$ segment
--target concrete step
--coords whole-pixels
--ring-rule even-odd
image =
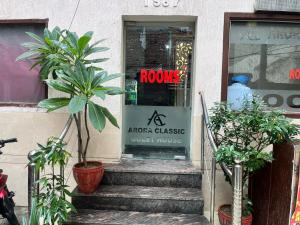
[[[73,193],[72,202],[77,209],[102,209],[109,210],[132,211],[163,213],[175,213],[198,214],[203,214],[203,206],[204,204],[201,190],[194,188],[184,188],[162,187],[129,186],[121,185],[101,185],[96,192],[91,194],[84,194],[75,189]]]
[[[205,217],[198,214],[189,214],[167,213],[150,213],[146,212],[126,211],[120,211],[98,210],[78,210],[77,214],[72,215],[69,221],[66,225],[171,225],[182,225],[186,224],[191,225],[209,225],[208,221]]]
[[[116,185],[142,186],[165,187],[174,187],[201,188],[202,176],[200,170],[196,168],[188,161],[162,160],[123,160],[118,164],[105,164],[105,171],[104,178],[101,184]]]

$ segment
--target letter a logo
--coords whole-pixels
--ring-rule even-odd
[[[152,122],[154,122],[155,125],[160,126],[165,126],[163,125],[167,124],[162,121],[162,118],[165,118],[166,116],[162,114],[160,114],[155,110],[151,117],[148,120],[148,125],[147,123],[148,127],[151,123]]]

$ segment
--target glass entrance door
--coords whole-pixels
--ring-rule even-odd
[[[156,158],[171,159],[177,156],[188,156],[190,139],[190,124],[191,108],[190,103],[192,71],[193,39],[194,39],[193,24],[169,23],[145,23],[125,22],[126,39],[125,58],[125,103],[123,113],[123,133],[124,153],[128,154],[132,154],[136,157],[149,158]]]

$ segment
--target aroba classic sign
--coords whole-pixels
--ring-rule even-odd
[[[125,138],[125,144],[128,145],[160,146],[168,146],[185,147],[188,145],[189,135],[190,126],[186,119],[181,119],[190,115],[190,108],[186,107],[179,107],[157,106],[130,106],[125,106],[125,116],[126,120],[124,128]]]

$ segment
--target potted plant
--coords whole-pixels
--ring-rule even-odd
[[[65,107],[67,107],[68,111],[75,119],[78,135],[78,148],[79,162],[73,168],[74,176],[80,191],[87,193],[94,192],[101,181],[104,172],[103,163],[96,161],[87,161],[87,155],[90,139],[89,120],[92,125],[97,131],[101,132],[105,127],[107,118],[115,127],[119,127],[116,119],[109,111],[106,107],[99,105],[99,99],[105,100],[107,95],[116,95],[124,93],[119,87],[104,86],[105,82],[118,78],[121,74],[109,74],[104,70],[98,66],[98,63],[106,61],[108,58],[93,58],[94,54],[108,50],[108,48],[98,46],[103,40],[90,44],[92,38],[93,32],[88,32],[80,37],[75,33],[55,27],[52,31],[45,29],[43,39],[32,33],[27,33],[36,41],[31,43],[24,43],[23,46],[29,49],[28,51],[19,56],[17,60],[32,60],[35,62],[32,67],[39,65],[41,78],[45,81],[48,87],[60,92],[64,93],[65,97],[52,98],[43,100],[38,104],[39,107],[44,108],[49,112]],[[83,121],[83,131],[81,124]],[[85,131],[85,136],[82,135]]]
[[[246,188],[249,175],[262,167],[268,162],[272,162],[272,152],[265,149],[271,144],[279,143],[291,140],[293,136],[299,134],[299,129],[297,125],[292,124],[290,120],[283,115],[282,112],[274,110],[268,111],[265,104],[257,96],[252,99],[244,102],[242,109],[238,111],[231,110],[230,105],[226,103],[220,103],[215,105],[211,110],[211,122],[210,126],[218,149],[215,155],[217,162],[225,164],[231,170],[236,162],[240,162],[243,166],[243,187]],[[218,213],[220,222],[223,225],[231,224],[232,221],[230,205],[224,206],[219,207]],[[252,224],[251,206],[252,204],[245,194],[243,204],[243,224]],[[226,181],[232,182],[225,172]]]

